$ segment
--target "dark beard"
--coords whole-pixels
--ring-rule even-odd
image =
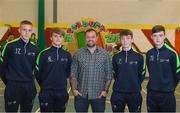
[[[87,44],[87,47],[91,48],[95,47],[96,44],[90,45]]]

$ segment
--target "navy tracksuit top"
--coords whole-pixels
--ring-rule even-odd
[[[147,87],[148,90],[163,92],[169,92],[174,91],[180,79],[180,66],[179,57],[175,50],[174,50],[166,44],[165,43],[163,47],[159,49],[153,48],[147,52],[147,65],[149,73],[149,81]]]
[[[29,82],[34,80],[33,72],[35,65],[35,58],[37,54],[38,50],[36,46],[31,42],[26,43],[20,38],[18,38],[6,44],[2,53],[1,63],[3,72],[2,79],[4,82],[5,83],[8,81],[26,82]]]
[[[38,82],[42,90],[43,89],[55,89],[66,90],[67,84],[67,78],[69,77],[70,73],[70,68],[72,60],[71,55],[70,53],[66,51],[61,48],[57,48],[57,47],[52,46],[40,52],[36,60],[36,66],[35,75]]]
[[[112,63],[113,63],[114,77],[115,81],[113,87],[113,91],[120,92],[140,92],[141,90],[141,84],[143,80],[145,77],[146,67],[144,61],[144,59],[142,55],[136,52],[131,49],[132,50],[126,51],[122,51],[113,56]]]

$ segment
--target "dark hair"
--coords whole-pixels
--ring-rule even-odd
[[[33,26],[32,22],[31,22],[27,20],[24,20],[20,22],[20,26],[21,25],[25,24]]]
[[[91,28],[89,30],[88,28],[85,32],[86,35],[88,32],[93,32],[91,31],[95,32],[96,36],[98,36],[98,34],[96,30]]]
[[[165,34],[165,30],[164,26],[160,25],[155,25],[152,29],[152,33],[155,33],[163,31]]]
[[[63,30],[57,27],[53,28],[51,32],[51,37],[53,33],[55,33],[63,36],[63,38],[65,34]]]
[[[132,39],[133,37],[133,32],[132,31],[128,29],[125,29],[121,31],[120,34],[121,38],[122,36],[126,36],[131,35]]]

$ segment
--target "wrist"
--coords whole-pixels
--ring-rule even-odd
[[[104,90],[108,95],[109,90]]]
[[[73,92],[77,91],[77,89],[72,89],[72,93]]]

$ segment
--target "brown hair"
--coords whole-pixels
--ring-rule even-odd
[[[123,36],[127,36],[130,35],[133,39],[133,32],[132,31],[128,29],[125,29],[121,31],[120,34],[121,38]]]
[[[163,31],[165,35],[165,30],[164,26],[160,25],[155,25],[152,29],[152,33],[155,33]]]
[[[53,33],[55,33],[63,36],[63,38],[65,34],[63,30],[57,27],[55,28],[53,28],[51,32],[51,37]]]
[[[96,30],[91,28],[89,30],[88,28],[85,32],[86,35],[88,32],[93,32],[91,31],[95,32],[96,36],[98,36],[98,34]]]
[[[20,26],[24,24],[30,25],[33,26],[32,22],[31,22],[27,20],[24,20],[20,22]]]

